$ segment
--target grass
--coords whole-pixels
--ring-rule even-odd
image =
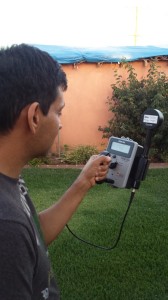
[[[77,240],[70,234],[66,228],[54,243],[50,246],[49,250],[54,271],[61,290],[62,300],[168,300],[168,186],[167,182],[168,176],[168,169],[156,169],[154,170],[149,170],[146,180],[142,182],[140,188],[137,192],[126,221],[118,247],[111,251],[106,251],[93,248]],[[125,189],[114,189],[104,184],[96,186],[90,191],[69,223],[70,228],[78,235],[83,238],[99,245],[107,246],[111,246],[116,238],[124,213],[127,207],[130,191]],[[29,188],[29,192],[34,201],[37,210],[41,210],[47,207],[60,197],[65,190],[69,187],[78,174],[80,170],[65,169],[58,170],[33,168],[24,170],[23,175]]]

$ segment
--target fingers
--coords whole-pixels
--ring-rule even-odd
[[[111,157],[110,157],[103,155],[102,156],[98,155],[92,155],[89,160],[84,167],[81,173],[80,174],[80,178],[82,177],[83,182],[86,181],[88,182],[90,187],[94,186],[95,185],[97,181],[103,180],[106,176],[109,169],[109,165],[111,161]]]
[[[103,180],[106,176],[109,168],[109,164],[111,160],[112,159],[108,160],[110,159],[106,160],[105,161],[102,165],[102,162],[97,168],[95,175],[95,180],[98,181]]]
[[[101,178],[101,179],[104,178],[106,176],[108,169],[106,169],[105,171],[98,171],[95,173],[95,176],[96,178]],[[99,180],[101,180],[99,179]]]
[[[90,161],[96,161],[100,164],[109,164],[110,161],[111,163],[111,157],[103,155],[99,156],[101,155],[92,155],[89,160]]]
[[[97,168],[96,172],[97,176],[98,174],[102,176],[105,174],[106,174],[106,173],[108,169],[108,165],[99,165]]]
[[[111,157],[102,155],[102,156],[99,157],[100,160],[100,164],[105,165],[109,164],[111,161]]]

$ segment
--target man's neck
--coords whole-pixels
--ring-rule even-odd
[[[27,162],[26,155],[24,151],[23,152],[23,147],[22,143],[17,140],[18,139],[14,140],[10,137],[0,137],[0,173],[1,173],[8,176],[12,178],[18,178],[24,166]]]

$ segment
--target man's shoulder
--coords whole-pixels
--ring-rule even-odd
[[[0,220],[13,221],[27,223],[27,219],[22,207],[22,204],[20,199],[20,195],[15,195],[15,193],[12,195],[7,194],[9,193],[1,193],[1,190],[0,192]]]
[[[19,185],[18,182],[10,181],[10,179],[1,176],[0,179],[0,220],[7,221],[11,221],[21,223],[23,222],[24,224],[28,222],[27,217],[23,204],[23,198],[22,194],[19,189]]]

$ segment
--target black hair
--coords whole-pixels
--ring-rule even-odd
[[[64,92],[67,88],[67,81],[65,72],[62,69],[59,63],[51,57],[48,53],[37,48],[36,47],[24,44],[14,45],[10,47],[0,49],[0,133],[5,133],[10,131],[14,126],[23,108],[36,101],[39,102],[42,111],[44,115],[47,115],[51,104],[56,100],[58,89],[60,86]]]

